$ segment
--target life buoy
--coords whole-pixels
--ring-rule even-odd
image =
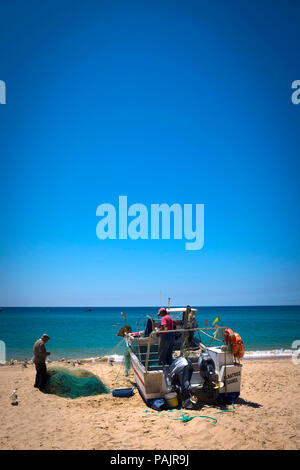
[[[233,355],[236,357],[241,358],[244,356],[244,347],[243,342],[240,335],[238,333],[234,332],[235,333],[230,334],[230,340],[232,348]]]
[[[233,334],[233,330],[229,328],[226,328],[224,331],[224,339],[227,345],[229,342],[229,337]]]
[[[242,358],[244,355],[244,348],[243,341],[239,346],[238,358]]]

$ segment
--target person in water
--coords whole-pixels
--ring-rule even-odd
[[[49,341],[50,337],[46,334],[43,334],[41,338],[36,341],[33,348],[33,361],[35,365],[36,369],[36,377],[34,387],[42,391],[45,390],[47,382],[47,374],[46,361],[46,357],[52,353],[46,351],[45,344]]]
[[[159,354],[159,365],[171,365],[173,359],[172,355],[175,338],[174,332],[167,332],[174,329],[173,322],[171,318],[168,314],[165,308],[161,308],[157,315],[162,317],[161,322],[161,326],[160,330],[163,332],[159,335],[160,337]]]

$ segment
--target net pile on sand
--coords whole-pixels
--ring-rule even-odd
[[[46,388],[47,393],[54,394],[62,397],[66,397],[74,399],[79,397],[106,394],[110,393],[110,391],[98,377],[89,371],[82,369],[71,370],[67,368],[58,366],[53,366],[48,368],[48,380]]]

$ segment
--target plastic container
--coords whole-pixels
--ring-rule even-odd
[[[163,398],[159,399],[154,399],[150,405],[152,409],[159,411],[166,409],[166,400]]]
[[[112,391],[112,395],[115,397],[129,397],[133,395],[133,388],[126,388],[122,389],[113,389]]]
[[[167,394],[164,397],[167,403],[167,405],[173,408],[177,407],[178,405],[177,393],[175,392],[171,392]]]

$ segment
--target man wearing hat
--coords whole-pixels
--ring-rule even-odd
[[[161,308],[157,315],[162,317],[161,322],[161,331],[164,331],[160,334],[159,359],[159,363],[163,365],[168,364],[166,365],[171,365],[172,361],[172,355],[175,338],[174,332],[168,333],[169,330],[173,330],[173,322],[171,318],[168,314],[165,308]]]
[[[34,387],[39,389],[43,391],[45,389],[47,381],[47,370],[45,361],[47,356],[52,353],[46,351],[45,344],[49,341],[50,337],[46,334],[43,334],[41,338],[35,342],[33,349],[34,356],[33,357],[33,361],[36,367],[36,377]]]

